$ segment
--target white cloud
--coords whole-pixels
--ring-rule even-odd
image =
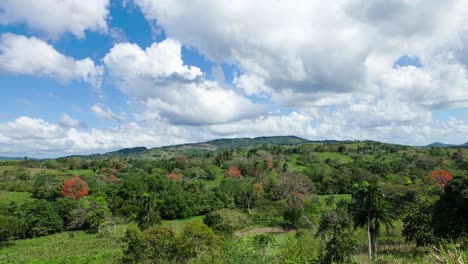
[[[285,135],[292,135],[309,138],[313,137],[316,133],[312,128],[311,123],[313,120],[310,116],[295,112],[293,112],[287,115],[276,115],[272,114],[267,116],[262,116],[250,119],[243,120],[226,124],[208,126],[207,131],[211,134],[217,137],[253,137],[262,136]]]
[[[116,121],[118,122],[122,122],[126,120],[127,118],[126,114],[123,112],[122,112],[119,114],[114,113],[110,108],[105,106],[101,104],[94,104],[91,108],[92,112],[97,116],[101,118],[103,118]]]
[[[101,83],[102,69],[100,66],[96,66],[90,58],[86,58],[82,60],[76,60],[71,57],[66,56],[58,52],[50,45],[34,37],[29,38],[24,36],[9,33],[5,33],[0,36],[0,71],[14,74],[40,76],[51,78],[64,82],[72,80],[81,80],[89,83],[95,87],[99,88]]]
[[[309,135],[325,138],[365,138],[409,144],[428,143],[431,138],[467,141],[460,133],[450,139],[434,129],[436,123],[441,122],[448,128],[459,131],[445,122],[434,120],[431,111],[468,107],[468,34],[467,2],[462,0],[368,1],[340,0],[332,3],[324,1],[255,1],[241,0],[226,4],[213,0],[187,2],[180,0],[135,0],[147,19],[158,24],[169,37],[177,39],[183,44],[196,49],[207,58],[216,63],[231,63],[239,67],[241,74],[234,77],[233,84],[247,95],[257,95],[277,105],[313,118],[314,128]],[[405,55],[416,57],[422,61],[422,67],[394,67],[395,60]],[[226,124],[231,134],[240,134],[249,128],[239,126],[235,121]],[[253,116],[247,120],[258,120]]]
[[[128,147],[142,146],[151,147],[204,141],[224,137],[249,137],[279,135],[295,135],[311,139],[369,139],[397,143],[416,145],[423,145],[436,141],[461,144],[465,142],[468,131],[468,124],[461,120],[451,117],[447,122],[435,121],[429,116],[423,116],[421,121],[408,123],[404,119],[399,123],[386,124],[377,122],[372,127],[362,127],[355,123],[360,121],[358,117],[372,119],[376,116],[383,116],[378,107],[373,108],[357,107],[354,111],[349,113],[343,109],[329,113],[322,112],[318,119],[313,119],[307,114],[295,112],[285,115],[270,115],[223,124],[193,127],[173,125],[157,120],[153,120],[140,124],[133,122],[126,123],[114,128],[81,130],[74,128],[66,128],[43,120],[26,117],[20,117],[13,121],[0,123],[0,155],[42,157],[55,157],[76,154],[100,153]],[[355,120],[351,123],[347,115],[356,115]],[[421,116],[414,116],[407,119],[417,120]],[[317,125],[311,124],[318,121]]]
[[[60,116],[58,124],[63,127],[66,128],[86,128],[87,126],[87,124],[85,122],[77,120],[72,118],[68,115],[64,113]]]
[[[429,1],[365,1],[343,0],[331,3],[324,1],[258,1],[240,0],[228,4],[214,0],[184,2],[180,0],[134,0],[149,20],[154,21],[163,28],[168,36],[179,40],[184,44],[195,48],[208,58],[216,62],[237,64],[243,73],[233,82],[248,95],[268,93],[281,105],[304,106],[304,97],[319,102],[315,105],[342,104],[349,96],[385,93],[394,86],[379,75],[394,75],[393,62],[403,55],[419,56],[425,66],[421,71],[441,87],[451,87],[452,94],[461,94],[465,99],[465,66],[468,61],[468,38],[464,37],[468,31],[467,1],[458,0],[442,1],[433,0]],[[437,92],[430,105],[434,107],[442,105],[453,107],[467,107],[468,103],[444,96],[439,97]],[[453,55],[452,63],[443,63],[442,68],[430,64],[444,53]],[[426,98],[411,98],[421,104],[427,103]],[[300,94],[296,97],[282,98],[285,94]],[[459,82],[452,81],[454,76]]]
[[[84,38],[85,32],[87,30],[106,32],[108,28],[106,20],[109,14],[108,8],[109,4],[109,0],[76,1],[77,0],[2,0],[0,3],[0,24],[6,25],[11,24],[24,23],[29,27],[43,33],[55,39],[60,35],[66,32],[70,32],[79,38]]]
[[[159,122],[153,122],[152,127],[143,127],[136,123],[130,122],[117,127],[105,129],[97,129],[93,128],[85,131],[74,128],[64,128],[41,119],[37,119],[28,117],[20,117],[12,121],[0,123],[0,155],[17,156],[21,156],[25,155],[33,157],[55,157],[76,154],[82,154],[101,153],[128,147],[143,146],[152,147],[190,142],[197,137],[189,129],[182,127],[171,126],[165,123]]]
[[[0,125],[0,133],[2,137],[9,138],[13,140],[21,140],[26,138],[29,139],[43,140],[61,138],[65,136],[64,131],[59,125],[51,124],[41,119],[34,119],[27,117],[20,117],[15,120],[16,121],[4,123]]]
[[[110,76],[119,90],[134,100],[134,105],[143,108],[141,113],[137,115],[139,119],[161,119],[177,125],[201,125],[225,123],[255,116],[264,111],[262,107],[237,94],[231,89],[225,89],[219,82],[206,80],[199,68],[185,65],[181,57],[181,44],[173,39],[167,39],[159,43],[155,43],[144,50],[134,44],[125,43],[115,45],[103,59]]]

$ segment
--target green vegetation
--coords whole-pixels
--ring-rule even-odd
[[[35,199],[31,198],[32,194],[27,192],[16,192],[0,191],[0,204],[2,204],[6,205],[12,203],[10,202],[14,202],[18,204],[22,204],[31,202]]]
[[[446,147],[419,148],[373,142],[306,141],[295,137],[273,137],[250,139],[229,139],[152,149],[140,148],[126,149],[101,155],[76,156],[43,160],[0,161],[0,263],[151,263],[371,263],[461,263],[459,259],[466,260],[468,225],[468,155],[465,149]]]
[[[122,245],[121,239],[127,226],[117,226],[116,233],[111,236],[107,236],[99,237],[94,234],[89,234],[84,231],[70,231],[61,233],[32,239],[18,240],[6,245],[0,249],[0,263],[55,263],[59,264],[66,263],[117,263],[122,257],[122,253],[121,249]]]

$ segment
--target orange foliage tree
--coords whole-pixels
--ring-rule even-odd
[[[439,169],[431,172],[428,174],[428,178],[436,184],[443,188],[445,188],[445,187],[453,178],[452,174],[444,170]]]
[[[107,182],[112,183],[116,183],[121,181],[122,180],[113,174],[109,175],[107,178]]]
[[[226,171],[225,176],[228,177],[234,178],[238,178],[242,177],[240,170],[235,166],[230,166],[228,170]]]
[[[78,199],[80,198],[88,195],[88,184],[78,176],[76,174],[74,177],[66,180],[63,185],[62,190],[62,196],[68,198]]]
[[[169,179],[174,181],[178,181],[182,178],[180,176],[175,173],[172,173],[167,176],[168,178]]]

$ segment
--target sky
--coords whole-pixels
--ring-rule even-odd
[[[99,0],[87,1],[65,0],[1,0],[0,8],[0,156],[23,156],[47,158],[76,154],[101,153],[122,148],[139,146],[154,147],[224,138],[293,135],[309,139],[370,140],[409,145],[425,145],[436,141],[455,144],[468,142],[468,9],[468,2],[463,0],[373,0],[342,0],[332,1],[310,0],[242,0],[230,1],[208,0]]]

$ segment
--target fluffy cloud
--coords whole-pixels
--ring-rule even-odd
[[[52,46],[34,37],[29,38],[24,36],[9,33],[5,33],[0,36],[0,71],[15,74],[40,76],[52,78],[64,82],[72,80],[81,80],[87,82],[96,87],[99,87],[101,83],[102,69],[100,66],[96,66],[90,58],[86,58],[82,60],[76,60],[70,57],[64,55],[55,50]]]
[[[340,110],[327,114],[323,113],[317,120],[310,118],[307,114],[295,112],[284,115],[273,114],[249,120],[245,120],[222,124],[194,127],[173,125],[157,120],[152,120],[148,123],[140,124],[133,122],[126,123],[114,128],[81,130],[74,128],[66,128],[43,120],[26,117],[21,117],[9,122],[0,123],[0,155],[19,156],[26,155],[34,157],[55,157],[74,154],[98,153],[129,147],[142,146],[151,147],[204,141],[224,137],[246,137],[280,135],[295,135],[311,139],[369,139],[389,142],[418,145],[427,144],[435,139],[443,142],[456,143],[463,143],[468,133],[468,124],[452,117],[446,122],[427,122],[423,120],[413,125],[405,122],[389,124],[377,123],[370,127],[356,126],[349,122],[348,115],[368,116],[372,120],[373,116],[380,116],[379,107],[368,109],[361,107],[356,107],[355,111],[350,113]],[[362,122],[356,118],[353,122]],[[409,117],[415,120],[420,117]],[[426,115],[423,119],[431,118]],[[317,124],[313,125],[316,120]]]
[[[87,30],[100,31],[104,32],[107,31],[107,19],[109,12],[108,8],[109,4],[108,0],[79,1],[71,0],[43,0],[39,1],[33,0],[2,0],[0,3],[0,24],[9,24],[24,23],[31,28],[44,33],[51,37],[55,38],[64,33],[69,32],[80,38],[84,38],[84,32]]]
[[[0,154],[13,156],[18,155],[26,155],[36,157],[53,157],[76,154],[103,152],[127,147],[140,146],[157,146],[164,142],[167,144],[173,144],[182,143],[185,139],[182,135],[186,131],[179,131],[173,128],[163,129],[160,125],[160,131],[144,128],[135,123],[129,123],[119,127],[106,129],[107,130],[93,129],[84,132],[74,128],[64,128],[58,125],[47,122],[41,119],[36,119],[28,117],[19,117],[16,120],[4,123],[0,123]]]
[[[101,104],[94,104],[91,108],[92,112],[97,116],[101,118],[103,118],[116,121],[118,122],[122,122],[126,120],[127,118],[126,114],[123,112],[122,112],[119,114],[114,113],[111,109]]]
[[[85,122],[77,120],[72,118],[68,115],[66,114],[62,114],[59,119],[59,120],[58,124],[63,127],[66,128],[86,128],[87,126],[87,124]]]
[[[111,78],[118,89],[134,100],[134,104],[143,108],[141,113],[137,115],[140,120],[160,119],[176,125],[190,125],[195,126],[230,122],[256,116],[265,111],[262,107],[239,95],[231,89],[225,89],[222,85],[215,81],[206,80],[203,74],[199,68],[185,65],[181,57],[181,44],[173,39],[167,39],[159,43],[155,43],[144,50],[135,44],[125,43],[115,45],[103,60]]]
[[[419,70],[439,86],[450,87],[454,91],[466,90],[464,75],[468,53],[468,39],[463,38],[468,28],[467,3],[461,0],[442,1],[354,1],[342,0],[332,4],[322,1],[254,1],[242,0],[227,4],[212,0],[186,2],[181,0],[135,0],[148,20],[154,21],[164,29],[167,35],[195,48],[213,61],[234,63],[244,72],[233,82],[248,95],[270,93],[278,104],[290,106],[302,106],[304,98],[309,98],[309,104],[321,105],[333,103],[340,106],[352,94],[366,96],[370,93],[376,95],[393,87],[390,79],[380,78],[380,75],[394,75],[393,63],[401,56],[409,54],[420,57],[426,67]],[[451,98],[434,96],[431,106],[464,107],[468,106],[466,102],[461,103]],[[452,63],[443,63],[442,68],[430,63],[444,53],[453,55]],[[297,93],[303,96],[281,100],[284,95]],[[428,103],[425,98],[411,98],[422,104]],[[412,83],[417,83],[419,76],[413,75]],[[459,82],[454,83],[450,77],[456,77]],[[408,86],[408,91],[415,86]]]

